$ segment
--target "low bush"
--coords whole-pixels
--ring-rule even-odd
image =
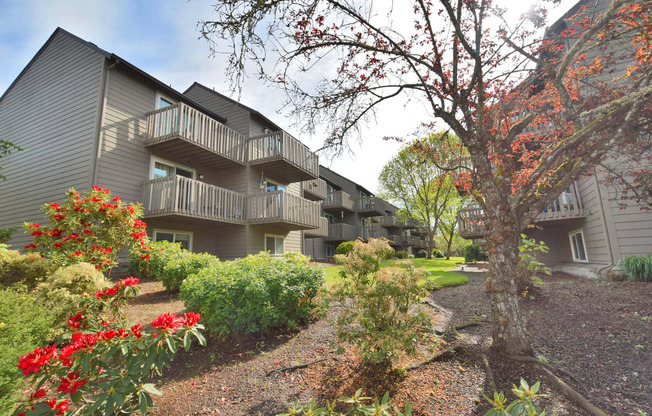
[[[420,251],[419,249],[415,255],[415,258],[426,258],[427,256],[427,251],[422,249]]]
[[[396,258],[399,259],[405,259],[409,256],[408,255],[407,251],[396,251],[395,254]]]
[[[618,261],[617,266],[624,274],[627,280],[648,282],[652,281],[652,254],[645,257],[629,256],[624,257]]]
[[[174,253],[174,255],[170,255],[171,251],[168,251],[167,262],[161,268],[162,270],[159,275],[160,279],[167,290],[173,292],[178,292],[183,282],[188,276],[196,273],[205,268],[213,267],[219,263],[219,259],[216,257],[207,253],[193,253],[186,250],[182,250],[178,253]]]
[[[8,286],[20,282],[30,288],[45,280],[57,267],[45,258],[37,254],[27,254],[23,255],[15,250],[9,250],[6,245],[0,243],[0,286]]]
[[[20,387],[21,373],[17,366],[19,357],[28,353],[34,349],[50,340],[55,319],[48,309],[38,304],[33,297],[28,294],[24,288],[15,287],[0,290],[0,414],[10,415],[16,402]]]
[[[94,265],[87,263],[80,263],[63,267],[57,270],[42,283],[38,284],[33,293],[34,296],[38,302],[46,307],[55,316],[57,324],[65,323],[68,317],[76,313],[83,298],[87,294],[91,294],[110,286],[109,282],[100,271],[97,270]]]
[[[283,254],[283,259],[291,263],[306,265],[310,262],[310,256],[304,255],[299,252],[295,251],[291,251]]]
[[[8,244],[9,240],[10,240],[11,236],[16,230],[15,228],[0,228],[0,244]]]
[[[182,252],[181,244],[164,241],[149,243],[150,249],[147,257],[143,258],[140,248],[137,247],[129,252],[130,269],[132,273],[136,274],[140,277],[149,277],[160,280],[165,266],[168,262],[177,257],[181,256]]]
[[[478,261],[486,261],[488,258],[486,253],[482,252],[480,246],[474,243],[473,243],[466,246],[464,250],[464,257],[466,263],[470,263]]]
[[[445,258],[444,252],[443,254],[440,250],[433,250],[433,257],[436,258]]]
[[[353,248],[355,241],[346,241],[339,244],[336,249],[336,254],[343,255],[345,255],[349,253]]]
[[[235,332],[255,333],[278,327],[294,327],[317,317],[321,310],[319,294],[325,283],[324,270],[282,258],[272,257],[266,252],[233,261],[220,262],[187,277],[181,286],[181,296],[187,308],[201,313],[207,329],[222,337]]]

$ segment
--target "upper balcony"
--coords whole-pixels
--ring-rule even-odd
[[[380,224],[381,227],[390,228],[397,228],[401,227],[401,223],[396,216],[387,215],[385,216],[381,216],[379,220]]]
[[[265,175],[282,183],[290,183],[319,178],[319,167],[318,156],[302,143],[284,131],[278,131],[250,138],[248,144],[248,156],[249,164],[258,167],[264,171]]]
[[[418,224],[420,225],[418,226],[413,229],[412,228],[411,234],[416,235],[424,235],[428,233],[428,231],[426,227],[422,226],[422,224]]]
[[[320,217],[319,222],[319,228],[315,229],[307,230],[304,233],[304,238],[308,238],[327,237],[329,233],[329,226],[328,219],[324,217]]]
[[[147,132],[145,145],[162,153],[172,160],[191,160],[193,165],[199,164],[216,168],[228,167],[237,164],[244,165],[247,161],[247,138],[205,114],[183,103],[177,104],[156,110],[147,114]]]
[[[407,246],[420,247],[421,245],[421,240],[419,237],[415,236],[404,236],[402,237],[403,245]]]
[[[402,236],[394,234],[389,234],[387,237],[388,241],[389,239],[389,244],[393,246],[401,246],[402,244]]]
[[[383,228],[378,225],[372,225],[366,226],[359,227],[358,231],[358,235],[365,240],[372,238],[380,238],[382,237],[387,238],[388,234],[387,230]]]
[[[383,201],[373,197],[364,197],[356,200],[356,210],[360,215],[364,217],[377,216],[384,215],[384,205]]]
[[[565,220],[581,218],[585,217],[578,187],[574,182],[561,194],[542,212],[536,217],[535,222],[539,223],[544,222]],[[486,237],[486,230],[484,224],[484,211],[479,207],[475,206],[462,209],[458,213],[458,223],[461,237],[469,239],[477,239]]]
[[[324,239],[327,241],[352,241],[357,239],[358,235],[357,231],[357,227],[349,224],[341,223],[334,224],[328,224],[328,236]]]
[[[323,210],[336,209],[345,209],[352,212],[354,203],[349,194],[343,191],[339,190],[332,193],[323,201],[322,206]]]
[[[248,196],[247,201],[247,219],[250,224],[262,224],[273,225],[287,231],[319,228],[320,224],[320,204],[289,193],[285,191],[273,191]]]
[[[326,182],[322,179],[314,179],[301,182],[301,187],[303,192],[303,196],[308,199],[317,201],[326,199],[327,195],[327,186]]]
[[[145,218],[164,217],[171,220],[175,219],[194,220],[200,221],[207,220],[238,224],[244,224],[245,195],[181,176],[174,175],[167,177],[144,181],[143,205]]]

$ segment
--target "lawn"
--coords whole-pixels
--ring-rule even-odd
[[[456,263],[460,263],[464,261],[463,257],[451,257],[451,260],[441,259],[426,259],[424,258],[412,259],[414,266],[418,268],[425,268],[437,284],[441,286],[454,286],[466,283],[469,279],[463,275],[446,271],[455,267]],[[340,268],[338,266],[324,267],[326,276],[327,286],[330,288],[335,284],[341,280],[339,273]],[[383,267],[388,267],[395,266],[396,260],[383,261]],[[421,285],[425,284],[425,279],[422,279],[420,283]]]

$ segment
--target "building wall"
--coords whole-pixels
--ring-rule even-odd
[[[66,190],[73,187],[81,191],[90,188],[98,125],[105,58],[61,32],[57,32],[29,65],[0,102],[0,137],[14,143],[24,149],[2,158],[2,173],[8,179],[0,183],[0,228],[16,227],[26,221],[43,221],[44,217],[40,207],[47,202],[62,201]],[[20,249],[32,239],[17,229],[10,243]]]
[[[226,125],[249,138],[250,128],[250,112],[234,101],[224,99],[201,86],[197,84],[193,84],[184,94],[190,98],[201,104],[208,109],[226,118]]]

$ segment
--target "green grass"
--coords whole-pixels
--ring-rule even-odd
[[[463,257],[451,257],[451,260],[441,259],[412,259],[414,266],[418,268],[424,268],[429,271],[431,276],[437,284],[443,287],[460,285],[468,282],[468,277],[456,273],[445,271],[455,267],[457,263],[463,262]],[[339,274],[340,268],[338,266],[324,267],[328,289],[342,280]],[[383,267],[388,267],[395,266],[396,260],[383,261]],[[421,285],[425,284],[425,278],[420,281]]]

